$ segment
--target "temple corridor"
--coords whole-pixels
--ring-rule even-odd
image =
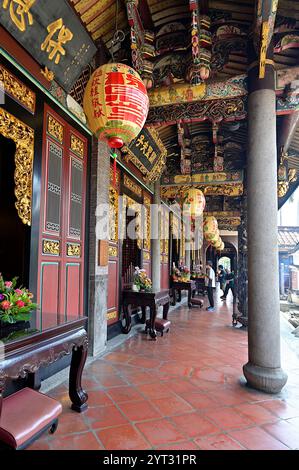
[[[247,387],[242,377],[242,366],[247,360],[247,330],[231,327],[232,302],[230,297],[225,304],[218,300],[215,312],[206,312],[206,299],[203,309],[180,306],[169,314],[172,324],[170,332],[154,342],[141,333],[142,328],[132,337],[127,339],[122,345],[86,366],[83,376],[83,385],[89,396],[89,409],[81,414],[71,412],[66,383],[50,391],[49,395],[59,400],[63,405],[63,413],[60,419],[58,429],[54,436],[45,435],[28,448],[32,450],[63,449],[68,450],[162,449],[243,450],[278,450],[299,449],[299,360],[282,338],[282,364],[289,377],[283,391],[276,395],[266,394]]]

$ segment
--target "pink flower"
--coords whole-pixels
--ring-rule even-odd
[[[19,289],[15,289],[16,294],[21,296],[22,294],[23,296],[23,291]]]
[[[5,287],[10,288],[12,287],[12,282],[10,281],[6,281],[5,283]]]
[[[4,310],[8,310],[11,306],[11,303],[10,302],[6,300],[7,301],[3,301],[1,304],[1,306]]]
[[[23,301],[19,300],[16,302],[16,305],[21,308],[25,306],[25,303]]]

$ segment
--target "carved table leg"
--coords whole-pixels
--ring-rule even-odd
[[[181,302],[182,298],[182,296],[181,291],[182,293],[181,289],[179,289],[178,294],[178,301]]]
[[[173,286],[172,291],[173,302],[172,305],[175,306],[176,304],[176,290]]]
[[[192,307],[191,298],[192,292],[191,285],[189,289],[188,287],[188,307],[190,308]]]
[[[130,332],[131,328],[131,313],[129,310],[129,306],[126,302],[125,304],[124,302],[123,307],[125,322],[125,326],[122,326],[121,329],[123,333],[127,334]]]
[[[5,376],[1,376],[0,374],[0,421],[1,419],[2,405],[4,392],[5,390],[5,384],[6,380]]]
[[[149,333],[152,339],[156,340],[157,338],[157,336],[155,328],[155,321],[157,313],[157,308],[155,304],[154,304],[150,306],[150,329]]]
[[[142,314],[141,323],[145,323],[146,321],[146,307],[144,306],[142,306]]]
[[[168,301],[167,303],[163,305],[163,319],[166,320],[167,320],[169,308],[170,307],[170,303]]]
[[[83,370],[85,363],[87,355],[87,349],[83,346],[73,348],[72,357],[70,370],[69,381],[69,395],[72,402],[71,408],[77,412],[81,412],[87,409],[88,405],[87,404],[88,395],[82,388],[81,382]]]

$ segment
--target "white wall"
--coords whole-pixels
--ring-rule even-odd
[[[299,226],[299,187],[297,187],[297,188],[293,194],[289,199],[278,212],[278,225],[281,226]]]

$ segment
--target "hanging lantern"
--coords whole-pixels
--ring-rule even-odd
[[[224,242],[222,240],[221,245],[219,248],[219,251],[223,251],[223,250],[225,246]]]
[[[183,211],[184,215],[190,215],[192,220],[193,219],[202,215],[205,207],[205,197],[202,191],[198,189],[194,188],[190,188],[186,193],[184,201]]]
[[[219,237],[218,223],[216,218],[213,216],[206,216],[204,220],[203,228],[204,234],[205,239],[210,243],[216,241]]]
[[[87,117],[90,128],[100,141],[106,141],[111,148],[121,148],[124,144],[128,145],[140,132],[143,127],[148,114],[149,102],[145,86],[137,72],[132,68],[126,65],[119,63],[110,63],[99,67],[92,75],[86,87],[83,103],[84,110]]]
[[[221,237],[218,237],[220,238],[216,241],[212,243],[213,247],[217,250],[220,250],[220,248],[223,242],[222,241]]]

